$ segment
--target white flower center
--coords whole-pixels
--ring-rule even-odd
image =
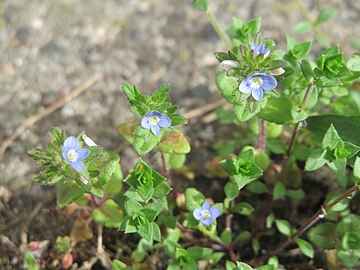
[[[72,162],[77,161],[78,157],[78,155],[76,151],[72,149],[68,151],[67,156],[70,162],[71,160]]]
[[[261,78],[257,77],[255,78],[253,78],[250,83],[250,87],[253,88],[258,88],[262,86],[263,82],[263,80]]]
[[[202,218],[205,219],[211,217],[211,214],[209,210],[202,210],[201,213]]]
[[[159,121],[159,117],[157,116],[151,116],[149,119],[150,126],[151,125],[153,125],[158,123]]]

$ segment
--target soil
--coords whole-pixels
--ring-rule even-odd
[[[56,200],[53,188],[32,183],[32,179],[40,170],[27,155],[26,150],[32,148],[46,148],[48,140],[46,134],[51,127],[59,126],[69,134],[76,134],[84,130],[98,144],[109,150],[117,149],[120,154],[123,172],[129,171],[136,162],[137,155],[117,132],[116,125],[134,118],[121,92],[121,83],[125,81],[136,85],[147,94],[165,82],[170,82],[173,102],[180,105],[182,114],[221,98],[216,89],[214,78],[219,65],[212,53],[226,50],[205,15],[192,8],[191,1],[173,0],[107,0],[101,1],[59,0],[45,1],[1,0],[0,8],[0,143],[10,136],[23,121],[32,115],[47,108],[66,95],[95,73],[100,72],[103,78],[81,95],[66,104],[62,108],[39,121],[23,132],[9,147],[0,161],[2,176],[0,180],[0,269],[21,269],[24,251],[32,242],[41,243],[44,247],[41,257],[46,269],[59,269],[59,257],[54,248],[56,237],[69,235],[76,217],[70,217],[56,207]],[[292,33],[292,27],[304,18],[295,1],[226,0],[212,2],[210,8],[223,26],[231,24],[232,16],[247,21],[256,17],[262,17],[262,32],[264,36],[274,38],[281,48],[286,48],[286,35]],[[198,117],[190,120],[184,130],[196,151],[190,155],[187,165],[196,176],[194,180],[187,180],[184,186],[195,186],[210,197],[220,201],[224,180],[213,177],[206,170],[203,161],[216,155],[211,145],[220,135],[217,131],[228,132],[216,122],[206,125]],[[335,17],[318,30],[326,34],[331,44],[339,43],[346,56],[350,55],[359,45],[360,29],[354,26],[359,24],[360,2],[348,0],[308,0],[302,1],[311,18],[316,18],[319,8],[332,7],[338,9]],[[308,190],[311,206],[300,204],[285,210],[286,203],[275,207],[282,212],[297,210],[297,224],[318,209],[323,191],[321,185],[318,190]],[[73,269],[79,268],[96,254],[96,236],[92,239],[78,244],[75,249],[76,254]],[[104,229],[104,250],[112,257],[116,252],[116,247],[130,239],[122,233]],[[288,265],[287,269],[314,269],[324,264],[324,255],[319,254],[312,263],[301,257]],[[154,269],[164,268],[167,258],[148,258],[157,262]],[[297,36],[298,41],[314,38],[314,32]],[[94,264],[93,269],[104,269],[103,264],[99,261]],[[148,159],[156,165],[156,157],[150,154]],[[253,203],[258,203],[267,198],[255,197]],[[320,50],[319,44],[314,42],[314,53]],[[249,260],[252,255],[250,251],[243,256]]]

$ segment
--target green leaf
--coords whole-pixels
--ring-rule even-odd
[[[123,220],[123,214],[121,209],[117,203],[111,199],[107,199],[104,204],[97,208],[93,211],[92,215],[96,223],[101,224],[109,228],[119,228]]]
[[[26,269],[31,270],[39,270],[40,268],[39,264],[37,263],[35,258],[30,251],[26,250],[28,251],[25,252],[23,265]]]
[[[112,266],[111,266],[112,268],[110,269],[115,270],[127,270],[127,265],[124,263],[120,261],[115,259],[115,260],[112,261]]]
[[[360,157],[356,157],[356,160],[355,160],[353,173],[355,177],[360,178]]]
[[[320,168],[327,163],[327,159],[326,161],[325,156],[327,152],[320,149],[317,149],[312,152],[309,157],[306,161],[305,167],[305,171],[312,171],[316,170]]]
[[[294,25],[293,30],[294,34],[302,34],[312,29],[312,24],[308,22],[300,22]]]
[[[292,47],[290,51],[291,51],[292,55],[297,59],[303,59],[307,58],[309,53],[311,49],[312,43],[312,41],[305,41],[307,42],[297,43]]]
[[[280,125],[287,124],[293,124],[305,119],[307,115],[304,111],[300,111],[299,108],[295,107],[289,99],[285,97],[279,98],[270,98],[265,107],[258,115],[258,117],[264,120],[275,123]]]
[[[283,220],[279,219],[274,221],[278,230],[283,234],[289,237],[290,237],[292,233],[292,229],[290,224],[287,220]]]
[[[234,105],[234,113],[236,118],[239,122],[243,122],[248,120],[254,116],[259,112],[260,112],[261,108],[265,106],[267,101],[267,97],[266,96],[259,102],[249,101],[245,101],[241,103],[235,104]],[[236,100],[238,99],[237,97]]]
[[[273,193],[273,197],[275,201],[276,200],[280,199],[284,197],[286,193],[286,189],[284,185],[280,182],[277,182],[274,187]]]
[[[208,11],[208,7],[210,0],[194,0],[193,2],[193,6],[197,9],[201,11],[206,12]]]
[[[300,238],[296,238],[295,241],[299,247],[301,252],[306,256],[310,258],[313,258],[314,256],[314,250],[311,244],[308,242]]]
[[[225,185],[224,190],[225,194],[227,198],[229,198],[231,200],[235,199],[239,194],[239,190],[237,186],[237,184],[236,186],[233,182],[229,182]]]
[[[286,148],[284,144],[281,140],[277,140],[273,139],[274,140],[267,140],[266,147],[269,148],[270,151],[276,154],[282,154],[286,153]]]
[[[258,181],[251,183],[248,185],[247,184],[247,189],[256,194],[263,194],[268,192],[269,191],[267,186],[262,182],[261,181]]]
[[[305,194],[303,190],[301,189],[297,189],[293,190],[287,189],[286,192],[286,196],[292,199],[296,200],[300,200],[304,198],[305,196]]]
[[[193,247],[191,247],[187,249],[189,255],[196,261],[201,260],[205,260],[209,259],[209,258],[213,251],[211,248]]]
[[[357,135],[360,134],[360,115],[346,116],[342,115],[328,114],[323,115],[313,116],[306,118],[307,125],[306,128],[312,132],[318,138],[323,138],[325,133],[328,129],[331,124],[333,125],[341,139],[352,143],[356,145],[360,145],[360,137]]]
[[[217,87],[222,95],[226,100],[228,102],[232,104],[233,102],[233,98],[232,94],[234,90],[238,88],[239,84],[238,79],[234,77],[227,76],[225,72],[224,71],[220,71],[222,72],[217,73],[215,80]]]
[[[356,53],[352,54],[350,58],[348,60],[346,66],[347,64],[347,66],[351,71],[360,72],[360,53]]]
[[[204,203],[205,199],[204,195],[194,188],[187,188],[185,191],[185,204],[187,209],[191,212],[196,208],[200,207],[203,203]]]
[[[153,194],[153,198],[157,199],[161,199],[165,197],[172,189],[169,185],[165,183],[162,183],[155,187]]]
[[[168,153],[185,154],[190,152],[190,145],[188,141],[184,135],[181,131],[177,129],[173,129],[173,130],[165,132],[159,144],[158,145],[158,150],[161,152]]]
[[[319,224],[309,230],[308,235],[309,240],[316,246],[320,248],[326,249],[330,249],[334,248],[336,239],[335,226],[335,224],[328,222],[324,222],[326,223]]]
[[[160,142],[163,133],[162,129],[158,135],[154,135],[151,131],[143,128],[140,125],[136,127],[135,133],[135,137],[133,145],[135,150],[139,155],[143,155],[149,152]]]
[[[340,54],[340,52],[339,45],[336,45],[336,46],[323,50],[318,56],[316,61],[317,65],[320,70],[323,70],[325,62],[328,58],[333,56],[336,55]]]
[[[231,231],[227,230],[224,230],[221,234],[221,239],[224,243],[226,245],[230,245],[232,240],[232,235]]]
[[[153,239],[156,241],[160,242],[161,240],[161,233],[159,225],[157,223],[153,222],[152,224],[153,228]]]
[[[308,60],[302,60],[300,66],[301,66],[301,70],[305,78],[308,82],[313,83],[315,75],[312,66]]]
[[[67,205],[71,203],[77,199],[85,193],[84,189],[80,186],[78,185],[76,181],[70,178],[66,178],[68,179],[63,179],[56,184],[56,189],[57,205],[60,209]]]
[[[169,165],[171,169],[177,170],[182,168],[183,167],[186,160],[186,155],[184,154],[178,154],[172,153],[174,154],[165,153],[165,160],[166,160],[168,165]]]
[[[60,146],[64,143],[65,139],[66,136],[64,131],[57,127],[53,127],[48,134],[48,136],[52,144]]]
[[[241,202],[234,207],[233,211],[241,215],[249,216],[247,215],[249,215],[255,210],[253,206],[250,204],[246,202]]]
[[[120,124],[118,127],[118,131],[124,138],[128,143],[132,144],[134,141],[135,133],[135,129],[139,122],[138,120],[134,120],[132,121]]]
[[[337,252],[337,256],[341,261],[344,267],[351,269],[355,269],[354,266],[355,268],[358,264],[360,257],[360,250],[338,250]]]
[[[68,251],[71,247],[71,245],[70,238],[67,236],[64,237],[58,236],[55,244],[56,248],[59,252],[64,253]]]
[[[337,12],[335,8],[326,8],[321,10],[316,20],[315,24],[318,25],[331,19],[336,13]]]
[[[139,211],[144,208],[143,207],[140,203],[133,200],[129,200],[131,199],[127,200],[126,199],[125,205],[125,209],[127,213],[127,214],[131,215],[136,212],[140,212]]]

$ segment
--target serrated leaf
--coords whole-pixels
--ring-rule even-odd
[[[220,71],[222,72],[217,73],[215,80],[217,87],[222,95],[226,100],[228,102],[232,104],[233,102],[233,98],[232,94],[234,90],[238,88],[239,84],[238,79],[234,78],[236,77],[228,77],[224,71]]]

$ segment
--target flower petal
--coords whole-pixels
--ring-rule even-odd
[[[202,210],[200,207],[198,208],[197,208],[193,211],[193,215],[196,220],[201,220],[202,216],[201,214]]]
[[[71,149],[75,150],[79,149],[79,143],[78,139],[74,136],[69,136],[71,137],[67,137],[64,142],[63,145],[64,148],[68,148],[69,150]]]
[[[201,210],[208,210],[209,212],[210,208],[210,205],[208,201],[205,201],[201,208],[203,209]]]
[[[240,83],[239,88],[240,92],[247,94],[251,93],[252,91],[252,89],[250,85],[250,79],[249,79],[251,76],[245,79]]]
[[[147,114],[141,121],[141,126],[145,129],[149,129],[150,127],[149,117]]]
[[[69,162],[69,163],[76,171],[80,173],[81,172],[82,172],[84,168],[84,164],[83,162],[78,160],[79,161],[73,162]]]
[[[214,219],[212,217],[208,217],[210,218],[207,218],[200,220],[205,226],[210,226],[212,223]]]
[[[66,162],[67,160],[68,164],[70,162],[68,158],[68,154],[69,150],[72,150],[70,148],[66,147],[64,147],[62,151],[62,156]]]
[[[215,206],[210,208],[211,217],[214,219],[220,216],[221,214],[221,212],[219,208]]]
[[[161,117],[160,115],[158,125],[163,128],[169,128],[167,127],[171,126],[171,120],[167,115],[163,114],[161,114]]]
[[[259,88],[256,88],[255,90],[255,87],[252,91],[252,95],[255,100],[260,101],[262,100],[263,96],[263,89]]]
[[[90,150],[83,148],[79,149],[77,152],[78,156],[78,160],[80,160],[80,161],[86,158],[87,158],[90,153]]]
[[[155,135],[158,135],[160,132],[160,128],[158,124],[154,124],[156,125],[150,125],[151,132]]]
[[[273,76],[268,74],[264,74],[261,78],[263,81],[263,83],[261,87],[265,90],[270,91],[268,90],[273,90],[277,85],[277,81]]]

